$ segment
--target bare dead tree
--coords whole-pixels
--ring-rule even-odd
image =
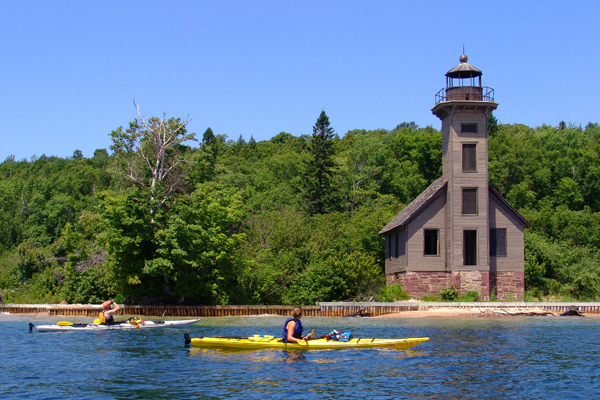
[[[122,174],[131,182],[141,188],[148,190],[152,206],[150,210],[153,214],[164,205],[167,200],[178,190],[182,187],[183,183],[181,165],[187,161],[182,153],[182,143],[189,141],[196,141],[195,134],[187,132],[187,125],[192,119],[168,118],[164,112],[162,118],[149,117],[141,113],[139,105],[134,102],[138,118],[129,124],[129,129],[125,130],[121,127],[110,133],[114,144],[110,147],[115,153]]]

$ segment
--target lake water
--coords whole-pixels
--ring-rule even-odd
[[[551,399],[600,397],[600,319],[569,317],[532,317],[496,319],[388,318],[302,318],[305,329],[315,328],[318,336],[334,329],[349,330],[357,337],[430,337],[429,341],[406,350],[378,349],[356,349],[300,352],[266,349],[253,351],[211,350],[185,347],[183,335],[187,331],[192,337],[209,336],[248,336],[254,334],[280,334],[283,316],[204,318],[192,328],[137,331],[120,331],[61,333],[29,333],[28,323],[55,323],[60,320],[87,322],[92,318],[76,317],[31,318],[26,316],[0,315],[0,398],[53,399],[212,399],[230,398],[251,399],[307,399],[331,398],[342,399],[499,398]]]

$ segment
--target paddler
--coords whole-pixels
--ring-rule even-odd
[[[108,300],[102,303],[103,310],[100,314],[100,323],[103,324],[111,325],[115,323],[113,314],[117,312],[120,308],[119,305],[112,300]]]
[[[297,342],[301,340],[306,340],[312,338],[312,332],[305,336],[302,335],[303,329],[302,324],[300,320],[302,316],[302,310],[300,306],[295,306],[292,312],[292,316],[286,320],[284,324],[282,337],[284,342],[288,342],[292,343]]]

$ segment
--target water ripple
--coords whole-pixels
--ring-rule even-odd
[[[237,399],[291,398],[406,399],[438,398],[490,399],[521,398],[534,399],[587,398],[600,396],[600,371],[597,360],[600,353],[600,319],[552,318],[476,319],[420,319],[380,318],[374,319],[304,318],[304,326],[317,329],[317,335],[338,328],[351,330],[356,337],[430,337],[430,341],[404,351],[388,349],[347,349],[300,352],[268,349],[250,351],[184,348],[182,330],[92,332],[28,334],[28,317],[4,315],[0,320],[2,333],[0,367],[3,383],[0,387],[0,398],[53,399]],[[279,334],[283,317],[229,317],[225,318],[206,318],[186,331],[193,337],[223,335]],[[56,323],[56,318],[37,318],[35,322]]]

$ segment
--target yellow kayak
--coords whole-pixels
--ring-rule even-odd
[[[290,350],[311,350],[328,349],[351,348],[384,348],[405,349],[429,340],[427,337],[419,338],[387,339],[357,338],[344,341],[329,340],[324,338],[309,340],[302,340],[297,343],[284,343],[281,338],[268,335],[256,335],[249,337],[211,337],[191,338],[187,332],[184,336],[186,344],[196,347],[225,348],[260,349],[261,348],[278,348]]]

